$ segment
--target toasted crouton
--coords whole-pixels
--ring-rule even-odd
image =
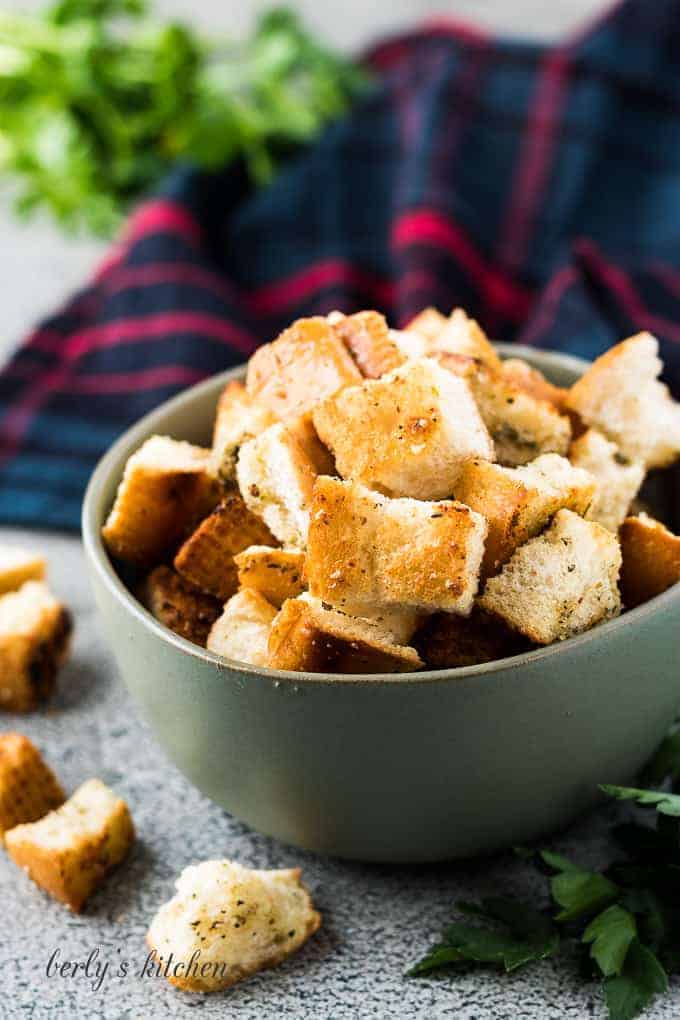
[[[446,613],[438,613],[427,619],[412,641],[428,667],[436,669],[453,668],[488,662],[518,654],[532,647],[528,640],[511,629],[500,619],[475,608],[468,618]]]
[[[241,587],[255,590],[273,605],[279,608],[286,599],[296,597],[304,591],[306,586],[304,575],[305,554],[295,549],[272,548],[264,545],[252,545],[234,557],[238,572],[238,582]]]
[[[426,357],[428,352],[428,344],[426,339],[422,334],[408,330],[401,330],[389,329],[390,340],[394,343],[401,355],[406,359],[412,359]]]
[[[482,461],[468,461],[455,488],[455,498],[484,516],[489,525],[481,574],[485,578],[495,573],[510,557],[516,548],[541,531],[559,509],[566,507],[581,515],[585,514],[591,504],[595,490],[595,481],[587,472],[574,467],[568,461],[556,454],[545,454],[525,466],[512,469]]]
[[[25,735],[9,732],[0,735],[0,844],[6,831],[20,824],[34,822],[64,802],[64,794],[57,779],[32,742]]]
[[[443,328],[428,344],[428,350],[459,355],[473,359],[487,368],[494,372],[500,372],[502,365],[501,360],[478,323],[473,319],[469,318],[463,309],[456,308],[446,321]]]
[[[520,358],[511,358],[502,362],[501,369],[502,376],[510,383],[537,399],[551,403],[560,413],[565,413],[565,404],[568,390],[553,384],[538,370]]]
[[[267,665],[267,643],[272,622],[278,611],[259,592],[249,588],[244,588],[232,597],[226,604],[221,615],[211,629],[207,642],[207,650],[231,659],[257,666]]]
[[[680,454],[680,406],[671,399],[667,389],[658,379],[662,364],[658,356],[658,342],[651,334],[642,332],[620,343],[598,358],[569,391],[567,406],[577,412],[585,423],[598,429],[617,445],[622,455],[631,462],[641,462],[648,468],[669,466]]]
[[[273,342],[259,348],[251,357],[248,365],[246,385],[248,393],[254,400],[268,408],[280,420],[305,416],[321,400],[347,385],[356,384],[361,378],[361,373],[332,324],[320,317],[298,319]]]
[[[532,539],[517,549],[500,574],[490,579],[478,603],[481,608],[498,616],[509,625],[538,644],[547,644],[576,635],[619,613],[621,608],[617,581],[621,564],[621,551],[616,537],[600,525],[583,519],[572,511],[564,509],[557,513],[550,528],[540,536]]]
[[[5,842],[9,854],[16,864],[25,869],[32,880],[56,899],[66,904],[75,912],[79,912],[107,873],[125,857],[134,839],[134,829],[127,805],[99,780],[91,779],[82,785],[70,799],[38,821],[17,826],[5,833]]]
[[[152,922],[146,937],[154,962],[161,966],[169,982],[185,991],[212,992],[223,990],[261,970],[276,966],[299,949],[320,926],[322,917],[314,908],[310,895],[301,881],[301,869],[253,870],[228,860],[211,860],[187,867],[176,881],[176,895],[161,907]]]
[[[32,710],[52,695],[55,687],[58,670],[66,660],[72,626],[71,616],[59,601],[52,595],[43,581],[26,581],[19,590],[0,596],[0,709],[23,712]]]
[[[166,437],[152,436],[128,459],[113,507],[102,530],[102,538],[113,556],[141,567],[150,567],[161,561],[177,546],[194,524],[212,510],[219,498],[221,488],[210,472],[210,451]]]
[[[327,608],[317,599],[306,593],[298,598],[287,600],[273,622],[269,636],[268,665],[272,668],[307,672],[366,673],[411,672],[423,665],[415,649],[397,644],[391,632],[384,630],[373,621],[358,618]]]
[[[464,461],[473,457],[493,459],[493,446],[465,381],[444,370],[432,359],[413,360],[378,380],[367,380],[361,386],[345,388],[316,407],[312,416],[319,436],[334,453],[337,470],[343,478],[350,478],[391,496],[409,496],[422,499],[436,499],[450,496]]]
[[[143,583],[140,593],[140,599],[156,619],[165,626],[185,639],[204,647],[211,627],[220,614],[222,607],[218,599],[198,591],[167,566],[161,565],[153,570]]]
[[[406,328],[407,332],[419,334],[428,341],[435,341],[446,325],[448,320],[443,314],[433,307],[428,307],[424,309],[409,322]]]
[[[487,528],[485,518],[457,501],[428,502],[410,499],[391,499],[355,483],[320,476],[315,487],[306,570],[310,592],[336,608],[357,615],[371,614],[376,607],[469,613],[476,593]]]
[[[596,479],[596,492],[587,517],[615,532],[618,530],[639,490],[645,475],[644,465],[639,462],[628,462],[620,453],[614,443],[609,442],[600,431],[590,428],[574,441],[570,447],[569,458],[574,465],[587,471]]]
[[[316,474],[332,471],[332,458],[319,441],[310,421],[300,420],[286,424],[280,423],[271,427],[241,448],[237,468],[237,476],[240,490],[248,508],[256,515],[262,518],[274,536],[283,544],[298,548],[305,548],[309,521],[309,508]]]
[[[255,437],[276,421],[274,414],[266,407],[253,400],[240,381],[231,380],[225,387],[220,396],[217,407],[213,435],[211,462],[212,470],[223,482],[231,482],[235,477],[236,466],[238,451],[244,442]]]
[[[622,557],[621,585],[623,601],[626,608],[631,609],[661,593],[680,581],[680,537],[669,531],[662,523],[642,512],[638,517],[627,517],[620,530]]]
[[[25,582],[30,580],[41,581],[45,579],[46,571],[46,563],[44,558],[32,552],[13,546],[0,545],[0,595],[19,589]]]
[[[363,376],[369,378],[378,378],[403,364],[406,359],[388,328],[385,317],[376,311],[364,311],[347,316],[336,313],[329,318],[335,331],[352,355]]]
[[[254,544],[275,544],[275,539],[263,521],[251,512],[238,492],[229,492],[210,515],[204,519],[180,548],[174,560],[174,567],[183,578],[198,589],[219,599],[223,602],[236,592],[238,587],[237,570],[233,556]]]

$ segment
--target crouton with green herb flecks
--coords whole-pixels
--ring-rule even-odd
[[[214,472],[223,482],[232,482],[235,476],[238,451],[243,444],[258,435],[277,420],[273,413],[250,396],[241,381],[231,380],[224,388],[218,401],[213,432],[211,463]]]
[[[267,601],[279,608],[286,599],[297,597],[306,587],[304,576],[305,554],[298,549],[274,548],[262,545],[252,545],[234,557],[238,573],[238,581],[241,588],[253,589],[263,596]]]
[[[571,443],[569,459],[576,466],[584,469],[592,475],[596,483],[596,491],[588,514],[589,518],[616,532],[626,516],[645,478],[645,468],[641,462],[629,462],[620,452],[615,444],[611,442],[598,430],[590,428]]]

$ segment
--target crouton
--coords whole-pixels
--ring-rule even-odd
[[[20,824],[34,822],[64,802],[65,798],[59,782],[34,745],[25,735],[9,732],[0,735],[0,843],[3,842],[5,832]]]
[[[413,360],[378,380],[367,380],[361,386],[348,387],[321,403],[313,412],[314,424],[321,439],[333,452],[339,474],[391,496],[408,496],[421,499],[437,499],[450,496],[464,462],[471,458],[493,459],[493,446],[465,381],[444,370],[432,359]]]
[[[273,622],[269,636],[269,649],[268,664],[271,668],[309,672],[330,672],[360,674],[415,671],[423,665],[415,649],[397,644],[390,632],[381,628],[373,621],[358,618],[327,608],[317,599],[306,593],[299,597],[286,601]]]
[[[624,605],[627,609],[633,608],[663,592],[680,581],[680,537],[668,530],[662,523],[642,512],[638,517],[629,517],[624,521],[620,531],[622,557],[621,586]]]
[[[46,578],[46,563],[44,558],[27,550],[12,546],[0,545],[0,596],[9,592],[18,590],[28,580],[42,581]]]
[[[19,590],[0,596],[0,709],[21,712],[33,710],[53,694],[58,671],[67,658],[72,624],[71,615],[50,592],[43,581],[26,581]]]
[[[406,331],[409,333],[414,333],[420,335],[428,341],[435,341],[446,325],[448,320],[443,314],[433,307],[426,307],[407,324]]]
[[[571,444],[569,455],[572,464],[589,472],[596,480],[596,492],[587,517],[615,532],[618,530],[639,490],[645,475],[644,465],[639,462],[628,462],[620,453],[616,445],[608,441],[600,431],[590,428]]]
[[[180,548],[174,560],[175,570],[189,583],[204,592],[218,598],[223,602],[236,592],[238,586],[237,569],[233,556],[254,544],[276,544],[276,541],[263,521],[249,510],[239,492],[229,492],[210,515],[204,519]]]
[[[643,463],[647,469],[668,466],[680,455],[680,405],[673,401],[667,389],[658,379],[662,366],[658,353],[658,342],[651,334],[642,332],[620,343],[598,358],[568,392],[567,406],[577,412],[585,423],[598,429],[617,445],[622,455],[629,461]]]
[[[333,326],[324,317],[298,319],[274,341],[261,347],[252,355],[248,364],[246,385],[249,396],[266,407],[280,420],[304,416],[321,400],[347,385],[355,384],[361,380],[361,373]]]
[[[139,594],[140,600],[159,622],[185,639],[204,647],[211,627],[221,613],[222,605],[218,599],[196,590],[169,567],[162,565],[153,570],[143,583]]]
[[[240,587],[254,590],[260,594],[270,603],[279,608],[286,599],[298,596],[306,587],[304,576],[305,554],[298,550],[273,548],[262,545],[252,545],[234,557],[238,573],[238,580]]]
[[[427,619],[412,642],[428,667],[436,669],[454,668],[484,663],[518,654],[533,647],[528,640],[511,629],[500,619],[475,608],[468,618],[446,613],[438,613]]]
[[[428,502],[405,498],[391,499],[355,483],[320,476],[315,486],[306,570],[310,592],[337,609],[360,615],[373,612],[377,608],[409,608],[426,612],[441,610],[465,615],[470,612],[477,588],[487,529],[486,519],[457,501]]]
[[[232,482],[235,476],[238,451],[245,441],[254,438],[276,421],[274,414],[266,407],[252,400],[241,381],[231,380],[225,387],[220,396],[217,407],[213,433],[211,464],[212,471],[224,482]]]
[[[516,548],[541,531],[559,509],[566,507],[581,515],[585,514],[593,499],[596,485],[594,480],[587,472],[574,467],[568,461],[556,454],[545,454],[525,466],[512,469],[482,461],[468,461],[455,488],[456,498],[486,518],[489,527],[481,573],[484,578],[496,573],[510,557]]]
[[[502,365],[501,360],[478,323],[473,319],[469,318],[463,309],[457,307],[445,322],[443,329],[428,343],[428,350],[432,352],[436,351],[464,356],[473,359],[494,372],[500,372]]]
[[[222,613],[211,629],[207,642],[207,650],[231,659],[257,666],[267,665],[267,643],[272,622],[278,610],[266,600],[259,592],[249,588],[244,588],[231,598],[225,605]]]
[[[500,574],[490,579],[479,601],[480,608],[496,615],[535,643],[544,645],[576,635],[619,613],[621,607],[617,581],[621,564],[621,551],[616,537],[600,525],[583,519],[572,511],[564,509],[558,512],[548,530],[517,549]]]
[[[502,362],[501,373],[504,379],[536,399],[550,403],[561,413],[566,413],[565,406],[568,390],[553,384],[537,369],[521,359],[510,358]]]
[[[177,891],[174,897],[160,908],[150,926],[146,939],[152,953],[151,960],[162,967],[169,982],[183,990],[195,992],[215,992],[229,987],[261,970],[276,966],[299,949],[318,929],[322,920],[301,880],[301,869],[253,870],[228,860],[211,860],[185,868],[175,885]]]
[[[375,311],[365,311],[347,316],[335,314],[330,320],[336,333],[341,339],[353,357],[362,375],[368,378],[378,378],[403,364],[406,359],[391,334],[383,315]]]
[[[194,524],[212,510],[219,498],[221,488],[210,472],[210,451],[166,437],[152,436],[128,459],[112,509],[102,530],[103,539],[112,556],[140,567],[150,567],[160,562],[176,548]]]
[[[107,873],[125,857],[134,840],[134,828],[127,805],[99,780],[91,779],[83,784],[68,801],[38,821],[19,825],[4,834],[7,851],[16,864],[24,869],[35,883],[56,899],[66,904],[75,912],[79,912]]]
[[[309,521],[309,508],[316,474],[333,471],[332,458],[319,441],[311,422],[302,420],[274,425],[242,447],[238,457],[237,476],[240,490],[247,506],[256,515],[262,518],[274,536],[283,544],[298,548],[305,548]]]
[[[427,356],[428,350],[428,344],[426,338],[419,333],[408,330],[401,330],[389,329],[389,335],[390,339],[404,358],[408,360]]]

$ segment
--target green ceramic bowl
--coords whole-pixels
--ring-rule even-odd
[[[150,434],[159,433],[207,444],[217,398],[226,380],[241,374],[239,369],[211,379],[170,400],[130,429],[103,458],[90,481],[83,512],[84,542],[96,599],[119,668],[143,715],[170,758],[204,794],[256,829],[301,847],[342,857],[381,861],[430,861],[471,855],[534,839],[562,826],[597,799],[597,783],[628,781],[661,739],[680,702],[677,636],[680,629],[680,585],[621,617],[564,643],[493,663],[458,669],[411,674],[358,676],[295,673],[255,668],[222,659],[188,642],[161,626],[136,600],[117,575],[100,540],[100,528],[111,505],[126,459]],[[570,384],[583,370],[586,363],[569,357],[513,347],[511,353],[524,357],[558,383]]]

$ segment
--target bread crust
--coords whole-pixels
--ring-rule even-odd
[[[625,608],[631,609],[662,593],[680,581],[680,536],[673,534],[662,523],[642,512],[639,516],[632,516],[625,519],[619,533],[622,552],[621,588]]]
[[[239,587],[255,590],[273,605],[279,608],[286,599],[298,597],[307,586],[304,575],[305,555],[301,550],[273,548],[262,545],[252,545],[236,555],[234,559],[237,567]]]
[[[475,608],[469,618],[446,613],[438,613],[427,619],[412,641],[428,668],[438,669],[455,668],[484,663],[519,654],[532,648],[532,643],[511,629],[499,618]]]
[[[27,712],[35,709],[54,694],[58,671],[67,659],[73,626],[71,614],[49,591],[43,581],[26,581],[19,590],[0,597],[0,709],[8,711]]]
[[[554,385],[538,370],[522,359],[510,358],[502,362],[501,371],[504,378],[512,385],[517,387],[536,399],[552,404],[559,413],[565,414],[568,389]]]
[[[64,802],[65,798],[63,791],[56,777],[35,746],[25,735],[14,732],[0,734],[0,842],[4,842],[4,833],[20,824],[34,822]]]
[[[268,427],[276,422],[276,418],[271,411],[254,400],[240,381],[230,380],[219,397],[213,431],[211,462],[214,473],[225,483],[231,483],[235,477],[237,458],[240,447],[248,440],[254,438]]]
[[[378,378],[403,364],[407,360],[391,336],[384,316],[376,311],[368,310],[346,316],[336,313],[329,317],[335,331],[351,354],[362,375],[367,378]]]
[[[205,648],[211,627],[222,611],[222,604],[220,600],[196,589],[169,567],[162,565],[153,570],[143,582],[140,592],[140,600],[156,619],[166,627],[186,639]]]

